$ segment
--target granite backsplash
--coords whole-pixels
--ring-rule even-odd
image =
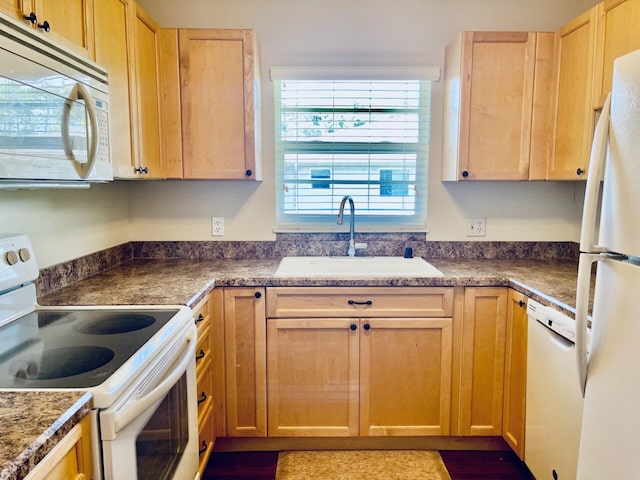
[[[41,269],[36,284],[39,297],[131,260],[145,258],[156,259],[181,258],[194,260],[229,259],[277,259],[285,256],[328,255],[346,255],[348,233],[287,233],[276,235],[276,241],[163,241],[129,242],[49,267]],[[364,255],[387,256],[403,255],[406,247],[412,247],[414,256],[429,258],[468,259],[523,259],[552,261],[557,260],[577,260],[579,255],[578,243],[572,242],[429,241],[425,239],[424,233],[357,233],[356,242],[368,244]]]

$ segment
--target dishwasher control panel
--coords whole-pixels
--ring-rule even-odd
[[[533,318],[548,328],[569,341],[575,344],[576,331],[575,320],[563,313],[551,307],[543,305],[537,301],[529,299],[527,305],[527,315]],[[590,344],[591,329],[589,328],[587,332],[587,345]]]

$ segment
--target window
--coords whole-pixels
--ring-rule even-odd
[[[277,230],[335,230],[338,209],[343,196],[350,195],[355,203],[359,230],[425,230],[431,81],[419,79],[396,79],[374,80],[360,78],[345,80],[297,78],[289,79],[285,73],[274,75],[273,68],[271,76],[275,78]]]

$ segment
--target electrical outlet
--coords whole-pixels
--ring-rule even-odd
[[[224,236],[224,218],[222,217],[212,217],[212,236]]]
[[[466,219],[466,236],[470,237],[473,236],[477,236],[482,237],[486,235],[486,217],[473,217]]]

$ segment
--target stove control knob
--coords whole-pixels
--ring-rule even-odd
[[[15,251],[8,251],[5,255],[5,259],[7,263],[11,266],[12,266],[18,263],[19,258]]]
[[[30,260],[31,256],[30,251],[26,248],[22,248],[18,250],[18,254],[22,262],[26,262]]]

